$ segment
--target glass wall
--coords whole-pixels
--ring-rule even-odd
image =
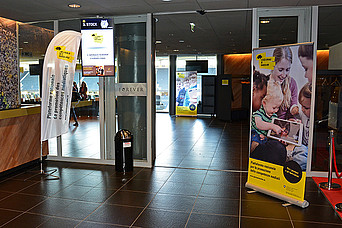
[[[19,23],[19,58],[20,74],[20,78],[21,100],[22,104],[27,104],[40,103],[40,78],[43,60],[44,58],[45,52],[50,42],[54,35],[53,26],[53,22],[48,22],[44,23],[39,23],[31,24]]]
[[[329,151],[328,143],[329,137],[329,130],[335,129],[335,138],[336,160],[339,171],[342,171],[342,108],[342,94],[341,90],[342,80],[342,34],[339,29],[342,18],[342,6],[336,6],[332,7],[319,7],[318,23],[317,64],[315,112],[314,133],[314,140],[312,160],[312,171],[327,171],[328,167]]]
[[[159,112],[169,112],[169,57],[167,56],[158,56],[160,57],[156,57],[155,65],[156,75],[156,111]]]
[[[208,73],[198,73],[197,76],[198,98],[197,102],[200,103],[202,102],[202,89],[201,91],[202,85],[202,75],[217,75],[217,59],[216,55],[203,55],[199,56],[193,55],[187,56],[183,56],[179,55],[181,56],[177,56],[176,65],[176,71],[186,71],[186,61],[189,60],[208,60]]]

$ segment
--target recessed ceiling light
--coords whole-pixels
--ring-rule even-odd
[[[266,24],[270,23],[270,20],[261,20],[260,23],[262,24]]]
[[[156,40],[155,44],[156,43],[157,44],[161,44],[163,42],[160,40]]]
[[[179,43],[184,43],[184,40],[179,40]]]
[[[171,2],[173,0],[161,0],[164,2]]]
[[[68,4],[68,7],[71,8],[80,8],[81,6],[82,5],[75,3],[71,3],[73,4]]]
[[[25,44],[26,44],[30,43],[27,41],[22,42]]]
[[[179,50],[177,49],[172,50],[175,52],[179,52]]]

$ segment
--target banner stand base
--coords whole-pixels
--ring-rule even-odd
[[[268,190],[254,185],[247,182],[246,181],[245,187],[249,188],[254,190],[271,196],[282,200],[294,205],[296,205],[300,207],[305,208],[309,206],[309,202],[305,200],[303,201],[298,200],[282,195]]]

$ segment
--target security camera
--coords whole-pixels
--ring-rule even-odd
[[[196,12],[200,14],[201,15],[207,14],[206,13],[206,11],[204,10],[197,10]]]

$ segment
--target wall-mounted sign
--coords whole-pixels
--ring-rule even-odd
[[[115,72],[114,63],[114,55],[113,32],[113,24],[112,19],[105,19],[82,19],[81,22],[82,44],[82,56],[83,76],[114,76]]]
[[[147,96],[147,88],[146,83],[116,83],[115,86],[115,95],[118,96]]]

